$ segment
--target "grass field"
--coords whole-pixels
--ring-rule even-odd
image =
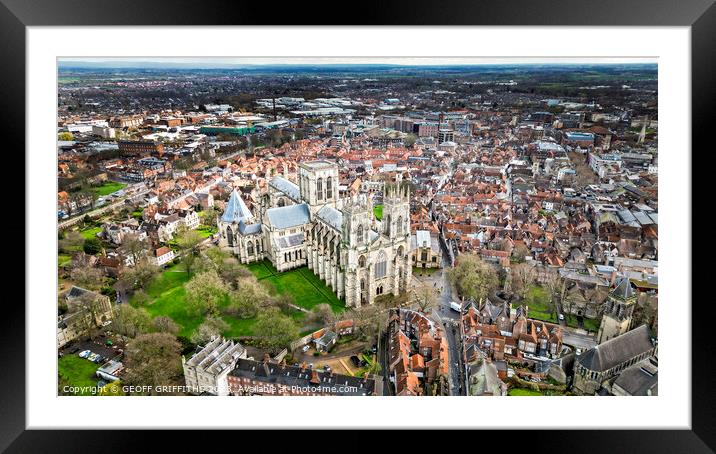
[[[588,331],[597,332],[599,328],[601,320],[590,319],[583,316],[583,328]],[[574,328],[579,328],[579,325],[577,317],[573,315],[566,315],[566,321],[567,325]]]
[[[97,234],[102,231],[102,227],[90,227],[79,231],[81,234],[85,239],[96,238]]]
[[[247,266],[261,282],[266,283],[274,294],[288,294],[293,296],[296,305],[310,310],[320,304],[326,303],[330,305],[335,313],[344,312],[345,304],[337,298],[333,292],[310,270],[306,266],[285,272],[277,272],[273,266],[267,261],[257,262]]]
[[[186,293],[183,285],[189,280],[188,274],[183,270],[181,265],[176,265],[167,269],[153,282],[149,285],[146,292],[153,302],[143,306],[152,317],[163,315],[172,318],[181,328],[178,335],[189,338],[199,325],[205,320],[204,316],[198,316],[188,310],[186,306]],[[256,321],[255,319],[241,319],[229,316],[220,317],[230,326],[229,330],[223,334],[230,338],[234,338],[253,335],[253,327]],[[294,320],[299,321],[305,317],[304,313],[296,311],[290,315]],[[229,302],[227,298],[219,307],[225,307]],[[131,303],[136,306],[136,302],[133,297]]]
[[[530,288],[525,297],[525,303],[528,307],[528,314],[530,318],[532,318],[553,323],[557,323],[557,317],[552,308],[547,292],[543,287],[535,285]]]
[[[128,185],[126,184],[108,181],[99,186],[93,187],[92,190],[99,196],[105,196],[115,192],[124,188]]]
[[[204,225],[200,225],[196,230],[202,238],[207,238],[211,236],[216,233],[217,233],[218,230],[214,227]]]
[[[97,385],[98,378],[94,375],[99,366],[91,361],[81,358],[75,354],[70,354],[62,357],[58,361],[58,375],[68,381],[69,385],[81,387],[92,387]],[[83,391],[78,395],[91,395],[90,391]]]

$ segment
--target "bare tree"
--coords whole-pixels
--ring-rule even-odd
[[[532,265],[525,263],[513,265],[511,270],[512,284],[512,291],[522,299],[523,299],[536,280],[536,271]]]
[[[147,394],[156,394],[161,386],[179,384],[182,374],[181,355],[181,345],[174,336],[168,333],[149,333],[139,335],[127,345],[125,352],[125,361],[126,369],[125,384],[141,387],[146,386],[152,387],[139,389],[148,389]]]
[[[413,291],[415,296],[415,300],[421,312],[426,313],[431,309],[436,306],[438,299],[437,289],[425,283],[422,282],[414,286]]]
[[[480,259],[477,255],[471,254],[463,254],[459,258],[455,267],[450,270],[448,276],[451,281],[457,288],[459,294],[464,297],[469,299],[480,300],[485,299],[492,290],[496,289],[499,284],[498,276],[494,267]]]
[[[138,265],[147,256],[147,252],[149,249],[149,245],[147,240],[142,238],[137,234],[132,233],[124,236],[122,243],[118,250],[123,257],[127,257],[132,265]]]

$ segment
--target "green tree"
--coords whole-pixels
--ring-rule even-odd
[[[85,239],[83,246],[83,250],[86,254],[93,255],[99,254],[103,250],[101,241],[98,238],[92,237]]]
[[[60,132],[58,135],[58,140],[61,141],[70,141],[74,140],[74,135],[70,132]]]
[[[230,290],[229,286],[220,277],[215,270],[207,270],[193,276],[190,281],[185,284],[187,306],[194,314],[217,314],[220,303],[226,298]]]
[[[260,309],[270,298],[267,290],[257,281],[254,276],[242,278],[238,280],[237,289],[231,292],[229,302],[226,313],[245,319],[255,317]]]
[[[112,327],[115,332],[128,337],[134,338],[141,334],[147,333],[151,330],[152,324],[151,318],[147,312],[141,308],[136,308],[128,304],[122,304],[115,307]]]
[[[459,294],[468,299],[474,299],[475,301],[484,300],[492,290],[496,289],[499,284],[499,280],[495,268],[489,264],[481,260],[477,255],[471,254],[466,254],[458,256],[457,265],[448,272],[449,279],[457,288]]]
[[[273,351],[277,351],[288,346],[289,343],[299,337],[299,328],[292,318],[281,313],[279,309],[271,307],[260,313],[254,326],[254,331],[259,340],[259,344],[265,348]]]

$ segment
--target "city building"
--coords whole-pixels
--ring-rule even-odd
[[[442,249],[439,243],[438,234],[432,234],[427,230],[417,230],[415,234],[411,236],[411,242],[412,262],[414,267],[421,268],[438,268],[442,267]]]
[[[447,380],[449,364],[448,346],[443,329],[425,315],[415,311],[404,309],[391,309],[389,316],[387,332],[388,336],[388,358],[389,378],[397,396],[438,395],[448,395]]]
[[[608,381],[622,372],[654,354],[656,347],[650,336],[647,325],[642,325],[632,330],[610,339],[583,353],[576,358],[574,369],[574,390],[580,394],[593,395],[603,387],[611,388]]]
[[[229,395],[230,390],[227,376],[235,367],[238,360],[246,358],[247,354],[246,349],[237,342],[226,340],[221,337],[215,337],[191,357],[188,361],[182,355],[182,361],[185,383],[191,394],[208,394],[222,396]]]
[[[275,363],[265,358],[262,362],[248,359],[239,359],[235,367],[227,376],[230,394],[236,396],[258,395],[281,396],[370,396],[381,395],[381,382],[372,378],[351,376],[316,370],[303,364],[299,366],[291,366],[284,363]]]

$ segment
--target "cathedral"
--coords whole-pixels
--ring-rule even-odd
[[[234,190],[218,223],[220,232],[220,246],[232,250],[242,264],[268,259],[279,272],[307,265],[350,308],[373,303],[376,297],[385,294],[398,295],[407,291],[412,272],[410,253],[410,192],[407,184],[394,183],[386,184],[383,191],[383,220],[375,219],[371,197],[363,193],[345,198],[339,198],[339,173],[337,164],[324,160],[299,163],[299,185],[278,175],[269,181],[266,192],[261,196],[259,213],[252,213],[238,193]]]

